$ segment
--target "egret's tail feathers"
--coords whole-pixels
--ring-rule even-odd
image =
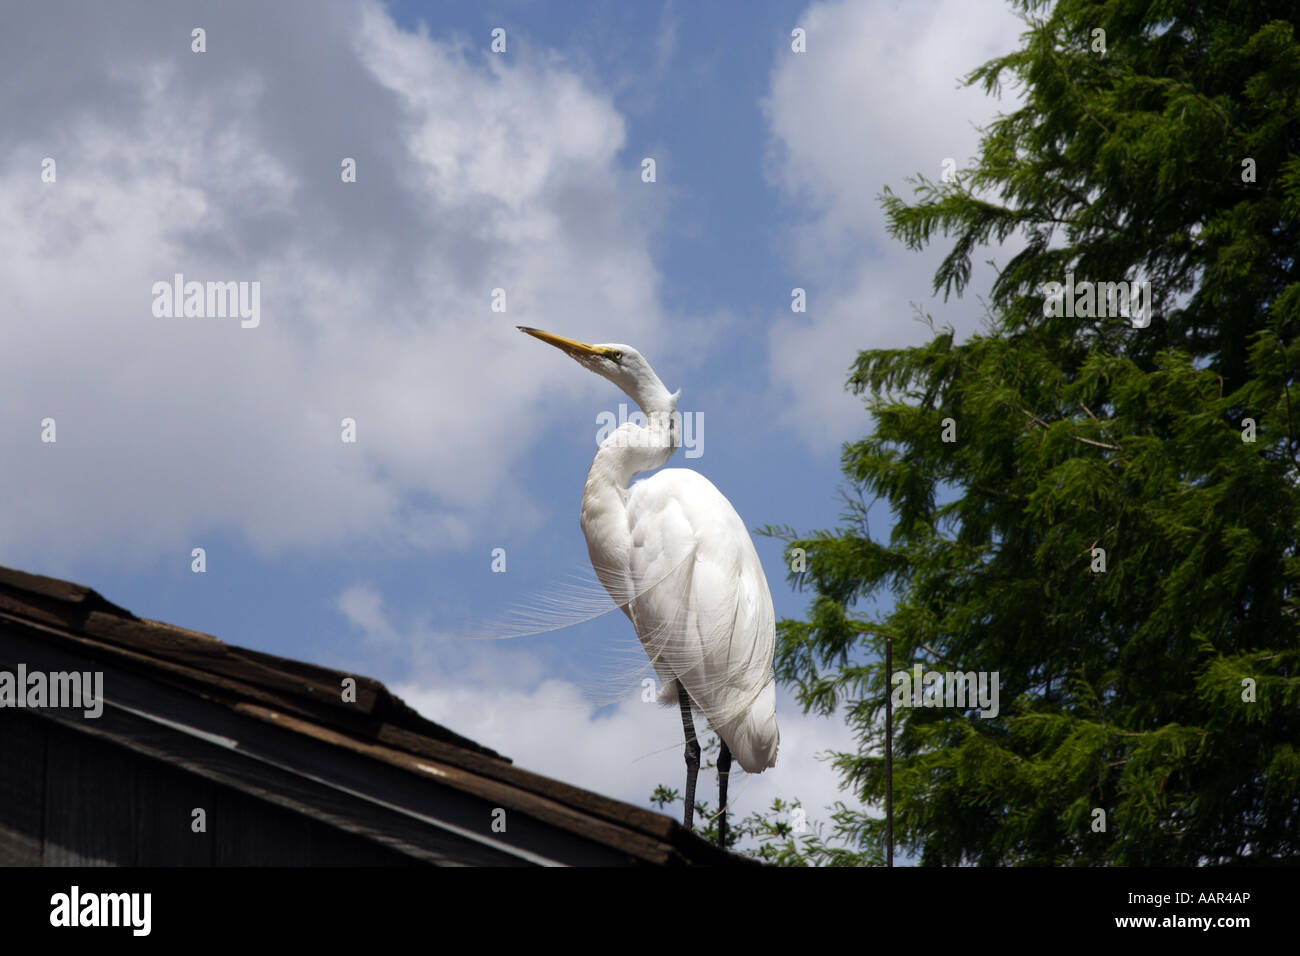
[[[727,744],[734,758],[747,773],[755,774],[775,765],[779,743],[779,734],[775,711],[775,682],[769,682],[762,689],[748,710],[720,735]]]
[[[552,632],[596,619],[616,610],[624,610],[638,598],[667,581],[693,558],[689,553],[657,579],[640,586],[605,584],[593,579],[591,570],[572,573],[567,581],[555,584],[549,590],[528,596],[511,606],[502,617],[450,632],[448,636],[466,639],[491,640],[513,639]]]

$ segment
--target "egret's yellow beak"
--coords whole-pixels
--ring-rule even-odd
[[[530,327],[516,326],[520,330],[560,349],[572,357],[577,358],[584,356],[609,356],[614,350],[602,347],[598,347]]]

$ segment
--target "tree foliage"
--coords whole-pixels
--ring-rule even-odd
[[[996,275],[986,331],[959,344],[948,328],[920,347],[862,352],[847,383],[872,413],[873,434],[844,448],[842,468],[855,493],[885,500],[897,519],[887,542],[871,538],[864,505],[851,497],[841,528],[800,535],[768,528],[807,553],[807,572],[791,576],[812,595],[807,621],[780,621],[776,667],[807,710],[826,713],[843,704],[861,747],[834,759],[842,779],[865,803],[883,803],[884,641],[892,639],[895,670],[996,671],[1002,707],[992,719],[970,708],[910,707],[895,711],[895,836],[925,864],[1212,864],[1300,860],[1299,394],[1290,391],[1300,364],[1300,280],[1296,267],[1300,188],[1300,7],[1280,0],[1205,3],[1188,0],[1061,0],[1053,6],[1024,0],[1024,45],[967,77],[993,93],[1009,78],[1023,87],[1023,105],[986,129],[975,165],[949,184],[917,178],[913,203],[886,191],[882,199],[894,235],[915,249],[947,236],[953,245],[935,276],[935,291],[963,292],[978,247],[1019,235],[1025,246]],[[1071,274],[1080,282],[1151,281],[1154,309],[1149,327],[1136,328],[1125,318],[1045,315],[1043,286]],[[845,808],[836,823],[848,843],[879,849],[883,821]],[[864,600],[890,592],[895,603],[879,620],[862,614]]]

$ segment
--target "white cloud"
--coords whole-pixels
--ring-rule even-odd
[[[240,534],[261,551],[393,541],[420,548],[462,545],[487,516],[528,529],[538,521],[537,507],[509,467],[540,436],[519,426],[519,410],[598,393],[602,383],[544,355],[512,327],[552,313],[566,315],[569,335],[600,327],[654,345],[663,325],[645,230],[636,225],[635,172],[616,165],[624,123],[606,97],[545,54],[502,57],[399,29],[378,4],[228,4],[208,18],[209,54],[190,53],[185,12],[51,8],[31,30],[56,33],[62,17],[72,43],[23,49],[10,28],[6,78],[0,85],[12,134],[0,155],[0,281],[7,315],[0,352],[0,494],[24,507],[0,509],[0,549],[33,566],[117,554],[143,563],[215,531]],[[262,326],[242,330],[237,320],[154,318],[151,286],[179,271],[189,279],[260,281]],[[58,161],[58,183],[40,183],[40,159],[48,154]],[[358,160],[357,184],[339,182],[343,156]],[[358,445],[339,441],[343,417],[357,419]],[[507,289],[508,314],[488,310],[494,287]],[[41,444],[39,422],[56,419],[58,444]],[[37,103],[42,89],[54,85],[61,96]],[[115,95],[91,110],[104,86]]]
[[[685,778],[682,729],[678,710],[643,702],[638,691],[622,695],[611,705],[600,699],[601,690],[547,677],[525,645],[515,641],[483,643],[441,638],[424,621],[403,627],[389,618],[380,595],[369,587],[353,587],[342,594],[337,605],[369,648],[384,647],[402,662],[399,669],[410,676],[391,684],[391,689],[428,718],[510,757],[517,765],[636,805],[649,806],[648,796],[660,783],[682,790]],[[839,791],[835,771],[817,756],[827,750],[855,750],[852,734],[840,718],[805,717],[782,689],[777,695],[781,742],[776,766],[759,775],[748,775],[734,765],[728,800],[737,816],[768,808],[773,797],[798,798],[812,821],[829,818],[822,810],[839,798],[854,806],[854,799]],[[717,806],[716,774],[700,774],[697,797]],[[633,679],[620,681],[623,688],[638,683]]]
[[[903,179],[919,172],[937,181],[944,158],[952,157],[960,171],[979,146],[976,126],[988,124],[996,112],[1014,109],[1013,100],[993,101],[978,87],[956,89],[959,78],[989,59],[1015,48],[1023,25],[1001,0],[933,0],[881,3],[870,0],[841,0],[810,5],[796,21],[807,30],[807,53],[779,53],[764,104],[772,142],[767,165],[773,180],[807,213],[790,234],[790,263],[804,275],[809,300],[807,314],[784,313],[770,330],[771,375],[787,393],[786,420],[798,424],[808,443],[825,449],[861,432],[861,403],[842,389],[858,350],[918,344],[930,336],[926,327],[913,322],[913,301],[935,312],[938,323],[951,322],[958,332],[975,330],[983,313],[974,300],[983,273],[978,265],[964,299],[953,308],[934,310],[930,294],[934,270],[949,248],[942,236],[924,253],[911,252],[888,234],[878,195],[885,184],[910,201],[912,188]]]
[[[421,679],[396,684],[392,690],[432,720],[507,755],[519,766],[638,805],[649,806],[648,797],[658,783],[682,790],[685,778],[682,726],[677,710],[643,702],[635,695],[621,701],[610,713],[598,713],[588,691],[570,682],[546,679],[530,687],[507,687],[483,682],[471,686],[431,673]],[[853,738],[841,719],[806,717],[783,692],[777,697],[781,742],[776,766],[758,775],[747,774],[734,764],[728,798],[734,814],[741,816],[769,807],[773,797],[798,798],[812,820],[828,820],[825,808],[841,798],[852,807],[857,801],[839,790],[834,768],[816,757],[829,750],[855,750]],[[701,773],[696,796],[717,807],[717,774]],[[680,814],[680,803],[668,813]]]

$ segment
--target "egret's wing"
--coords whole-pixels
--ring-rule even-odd
[[[716,733],[724,739],[743,768],[754,773],[774,764],[779,737],[775,719],[774,651],[775,621],[770,591],[747,528],[727,499],[702,475],[687,469],[668,469],[633,485],[626,503],[630,536],[628,580],[639,595],[627,606],[642,644],[663,679],[680,683]]]

